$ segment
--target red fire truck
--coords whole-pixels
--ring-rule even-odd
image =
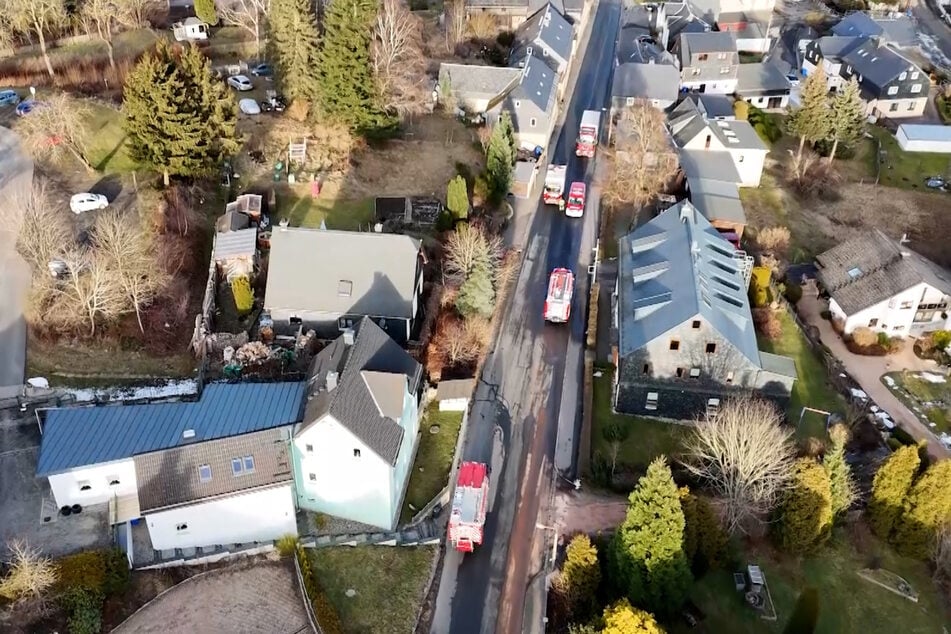
[[[595,110],[586,110],[583,113],[579,128],[579,132],[576,144],[576,155],[582,157],[592,158],[595,154],[595,150],[598,144],[600,125],[600,112]]]
[[[452,501],[452,505],[448,525],[448,540],[455,549],[461,552],[472,552],[476,546],[482,543],[484,521],[485,523],[489,487],[488,468],[486,464],[474,462],[462,462],[459,469],[459,474]]]
[[[543,193],[543,203],[557,205],[563,200],[564,189],[566,178],[567,165],[549,165],[546,176]]]
[[[552,270],[549,281],[548,292],[544,307],[544,320],[555,323],[566,323],[570,316],[571,303],[573,292],[574,276],[571,270],[561,268]]]

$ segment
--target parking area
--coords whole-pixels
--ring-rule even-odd
[[[80,514],[64,517],[60,515],[45,479],[37,479],[35,475],[40,439],[39,431],[34,416],[14,417],[5,412],[0,412],[0,512],[0,547],[15,539],[23,540],[52,558],[88,549],[104,547],[111,543],[111,534],[108,522],[108,511],[105,505],[84,508]]]

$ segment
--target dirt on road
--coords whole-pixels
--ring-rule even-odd
[[[581,491],[561,492],[555,496],[554,509],[554,524],[561,535],[571,535],[577,533],[595,534],[603,532],[612,532],[621,524],[625,517],[628,501],[626,497]]]

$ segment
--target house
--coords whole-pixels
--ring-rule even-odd
[[[768,53],[772,41],[767,31],[769,29],[770,15],[763,15],[749,14],[744,11],[729,11],[720,13],[716,20],[717,31],[728,31],[734,34],[738,52],[761,53]]]
[[[576,23],[580,22],[584,14],[585,0],[554,0],[550,2],[546,0],[466,0],[466,7],[468,15],[476,13],[487,13],[496,17],[502,28],[514,29],[547,5],[551,5],[561,14],[570,18]]]
[[[404,235],[281,227],[272,232],[264,306],[273,319],[275,332],[294,333],[299,328],[314,329],[319,337],[330,338],[351,327],[365,316],[369,316],[392,337],[402,343],[410,340],[419,310],[419,299],[424,285],[420,241]]]
[[[742,238],[747,222],[745,211],[739,196],[738,180],[739,176],[728,153],[722,151],[680,150],[680,166],[686,181],[687,194],[691,202],[718,231],[725,234],[734,234],[736,244]]]
[[[918,45],[917,28],[915,24],[907,15],[897,15],[893,17],[880,17],[874,18],[866,12],[855,11],[849,14],[832,27],[831,31],[834,36],[880,38],[899,48],[910,48]]]
[[[804,76],[808,76],[814,73],[819,66],[823,68],[830,91],[834,92],[842,89],[847,81],[843,72],[843,58],[848,52],[862,44],[863,38],[834,36],[826,36],[817,39],[807,44],[803,56],[801,71]]]
[[[293,477],[288,450],[291,429],[289,425],[221,439],[185,445],[137,455],[133,459],[138,490],[138,506],[147,528],[153,549],[162,551],[223,544],[271,541],[288,534],[297,535],[296,509],[293,488]]]
[[[896,139],[900,148],[907,152],[922,152],[946,154],[951,154],[951,126],[932,124],[900,124],[896,134]]]
[[[224,477],[227,471],[221,468],[212,469],[221,479],[202,482],[198,468],[187,476],[189,481],[173,483],[172,478],[188,460],[199,460],[199,467],[218,452],[230,458],[250,456],[262,465],[273,463],[273,455],[257,454],[265,439],[274,437],[255,433],[283,429],[300,420],[305,384],[300,382],[268,383],[209,384],[197,401],[84,407],[56,408],[37,412],[42,435],[36,475],[47,479],[57,506],[109,504],[112,524],[134,521],[146,514],[188,506],[189,517],[201,517],[193,524],[169,534],[164,523],[157,527],[160,545],[166,538],[175,540],[176,547],[193,547],[246,541],[253,535],[257,541],[274,539],[291,530],[286,522],[284,498],[271,490],[287,486],[274,472],[266,482],[253,478],[262,488],[260,497],[256,486],[245,487],[247,481],[233,482]],[[248,527],[247,508],[273,509],[282,519],[267,517]],[[233,518],[240,514],[243,526],[221,521],[207,521],[221,513]],[[225,443],[201,446],[233,438],[237,444]],[[240,494],[242,502],[224,501]],[[160,496],[153,487],[168,488]],[[155,479],[169,477],[167,482]]]
[[[390,530],[394,528],[398,520],[417,445],[419,428],[419,393],[422,376],[422,367],[369,318],[364,318],[317,354],[307,384],[307,402],[303,420],[295,431],[293,449],[299,507]]]
[[[742,14],[759,17],[765,23],[768,17],[764,19],[760,16],[767,16],[772,13],[775,5],[775,0],[689,0],[688,5],[693,14],[710,24],[718,23],[725,14],[729,15]],[[727,17],[727,23],[732,18]]]
[[[521,68],[513,68],[446,63],[441,63],[439,71],[439,76],[434,96],[437,102],[444,102],[448,99],[453,100],[455,107],[474,114],[484,114],[498,107],[504,97],[520,80],[523,72]]]
[[[612,117],[616,117],[625,107],[632,106],[636,100],[645,100],[651,103],[654,107],[666,111],[678,100],[679,71],[672,65],[655,63],[624,63],[615,68],[612,85]]]
[[[788,107],[791,89],[790,84],[784,73],[776,64],[769,62],[765,62],[757,64],[741,64],[738,69],[736,93],[737,97],[763,110],[783,111]]]
[[[717,409],[726,397],[752,391],[784,408],[797,375],[794,360],[758,350],[747,292],[734,249],[689,201],[682,201],[620,239],[614,320],[618,330],[614,406],[620,412],[685,420]]]
[[[443,380],[438,384],[436,396],[436,400],[439,404],[438,407],[440,411],[466,411],[469,401],[473,394],[475,387],[475,379]]]
[[[522,61],[522,73],[518,83],[508,92],[502,103],[502,108],[509,111],[519,145],[526,148],[546,147],[549,139],[554,122],[558,83],[558,76],[534,51]]]
[[[515,30],[515,44],[510,54],[513,65],[517,65],[531,55],[540,56],[556,73],[564,73],[573,50],[573,29],[571,23],[549,3],[531,16]]]
[[[702,115],[708,120],[722,119],[723,120],[735,120],[734,100],[731,96],[715,94],[701,93],[690,93],[686,97],[694,102]]]
[[[695,150],[728,153],[733,163],[739,178],[737,185],[744,187],[755,187],[759,185],[768,149],[749,122],[736,120],[710,120],[703,116],[695,102],[686,98],[672,110],[667,119],[668,128],[678,148],[685,150]]]
[[[847,335],[862,326],[892,336],[917,336],[928,332],[950,328],[949,307],[951,300],[951,272],[926,259],[901,242],[893,240],[876,229],[847,240],[816,257],[818,269],[817,278],[821,287],[830,296],[829,309],[833,318]]]
[[[731,94],[735,91],[739,61],[734,35],[729,32],[707,32],[703,33],[681,33],[677,40],[674,51],[681,73],[681,88],[688,90],[695,90],[702,93]]]
[[[192,41],[207,40],[209,36],[209,25],[208,25],[196,17],[189,17],[184,20],[173,24],[173,35],[177,41]]]

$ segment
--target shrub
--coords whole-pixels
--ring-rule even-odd
[[[902,442],[896,438],[892,436],[887,439],[886,443],[890,450],[895,451],[899,449],[904,446]]]
[[[772,309],[768,308],[753,308],[752,313],[754,324],[758,332],[768,340],[773,341],[780,339],[783,333],[783,328],[782,323]]]
[[[918,443],[906,430],[901,427],[896,426],[891,431],[891,437],[897,440],[901,446],[916,446]]]
[[[103,551],[104,564],[105,570],[105,579],[103,587],[103,592],[108,596],[120,594],[126,591],[131,577],[129,562],[126,554],[116,547],[109,550]]]
[[[86,551],[65,557],[57,561],[58,575],[57,587],[65,592],[78,589],[84,589],[97,593],[101,593],[105,591],[107,573],[106,566],[106,560],[103,551]]]
[[[74,587],[66,592],[60,599],[62,605],[68,614],[67,622],[70,634],[99,634],[102,629],[101,618],[102,614],[103,596],[100,592],[80,587]]]
[[[327,598],[319,584],[312,568],[311,562],[304,548],[298,544],[296,550],[296,555],[304,583],[305,591],[314,609],[315,615],[321,631],[325,634],[342,634],[342,626],[339,616],[334,607]]]
[[[771,272],[769,268],[761,266],[757,266],[752,268],[752,273],[749,292],[751,301],[754,307],[763,307],[770,303],[770,296],[769,287],[771,276]]]
[[[788,282],[785,289],[785,298],[792,304],[797,304],[802,297],[803,293],[802,288],[799,284]]]
[[[906,446],[897,450],[880,466],[873,479],[873,484],[866,512],[868,520],[874,532],[881,538],[889,538],[902,511],[902,505],[918,472],[921,463],[917,446]]]
[[[734,115],[737,120],[747,120],[749,115],[750,108],[750,104],[742,99],[738,99],[733,104],[733,109]]]
[[[777,535],[780,545],[789,552],[798,554],[809,552],[824,543],[830,535],[833,519],[830,482],[828,474],[814,458],[799,458],[794,468],[792,481],[781,508],[777,530]]]
[[[941,330],[931,333],[930,337],[934,347],[942,351],[946,350],[951,344],[951,331],[947,330]]]
[[[448,209],[443,209],[437,218],[435,227],[438,232],[443,232],[451,230],[453,227],[453,217]]]
[[[326,527],[328,520],[328,516],[323,513],[315,513],[313,518],[313,522],[315,527],[318,531]]]
[[[281,557],[287,557],[292,555],[295,553],[298,543],[298,539],[296,535],[290,534],[286,534],[279,538],[276,543],[276,548]]]
[[[790,232],[788,228],[781,226],[763,228],[756,236],[756,242],[763,251],[780,256],[787,252],[790,242]]]
[[[244,276],[240,276],[231,280],[231,287],[234,298],[236,309],[239,315],[245,315],[249,313],[253,307],[254,298],[248,277]]]
[[[57,569],[54,563],[47,558],[41,555],[39,550],[32,549],[24,542],[13,541],[8,546],[12,556],[6,575],[0,582],[0,597],[14,601],[28,596],[39,597],[56,582],[57,574]]]
[[[876,345],[878,342],[878,334],[866,327],[858,327],[851,334],[851,339],[857,346],[864,347],[868,347]]]
[[[904,500],[902,513],[898,520],[891,542],[901,554],[927,560],[936,542],[939,532],[951,517],[951,490],[948,486],[948,482],[951,478],[951,461],[941,460],[928,467],[924,472],[913,484]]]

